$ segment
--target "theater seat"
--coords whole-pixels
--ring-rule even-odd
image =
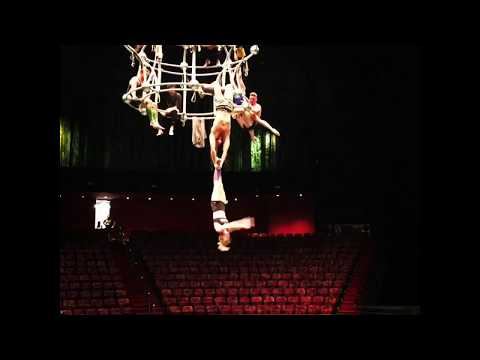
[[[170,314],[181,314],[182,311],[180,306],[170,305],[172,306],[168,306],[168,310]]]
[[[199,314],[205,314],[206,312],[206,307],[203,305],[194,305],[194,313]]]
[[[193,314],[193,307],[189,305],[187,305],[182,307],[182,313],[185,314]]]
[[[218,307],[220,314],[231,314],[232,312],[232,306],[230,305],[219,305]]]

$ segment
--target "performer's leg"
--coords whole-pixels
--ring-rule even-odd
[[[255,219],[252,217],[246,217],[239,220],[229,222],[223,225],[222,227],[230,232],[247,229],[249,229],[255,226]]]
[[[274,134],[277,136],[280,136],[280,133],[274,128],[266,121],[261,119],[257,116],[255,116],[255,121],[272,132]]]
[[[238,67],[236,73],[236,84],[238,88],[242,93],[244,96],[246,93],[246,87],[244,83],[242,78],[242,74],[241,67]]]
[[[211,201],[220,201],[226,204],[227,202],[226,196],[223,185],[222,179],[221,170],[217,169],[215,169],[213,175],[213,188],[211,196]]]

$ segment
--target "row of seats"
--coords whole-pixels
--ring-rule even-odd
[[[61,267],[60,269],[60,273],[63,274],[76,274],[80,275],[84,274],[95,275],[111,274],[115,274],[119,273],[119,268],[107,268],[105,267],[101,268],[95,267],[81,268],[65,267]]]
[[[61,282],[68,281],[72,282],[87,281],[92,281],[96,282],[101,281],[122,281],[122,276],[119,274],[104,274],[100,275],[90,274],[86,274],[82,273],[84,274],[60,274],[60,280]]]
[[[76,308],[80,307],[80,308],[103,307],[110,307],[127,306],[130,304],[130,300],[127,298],[108,298],[106,299],[80,299],[76,300],[70,299],[61,301],[61,309]]]
[[[269,281],[263,280],[248,280],[228,281],[216,280],[198,281],[194,280],[190,281],[168,281],[156,277],[155,282],[159,288],[240,288],[304,288],[317,287],[315,288],[324,287],[343,287],[346,281],[346,278],[335,280],[314,280],[308,281],[304,280],[300,281],[296,280],[282,280],[278,281],[274,280]]]
[[[311,304],[322,304],[337,305],[339,297],[335,296],[262,296],[214,296],[216,297],[207,296],[205,297],[164,297],[164,301],[166,305],[187,305],[202,304],[206,305],[215,304],[217,305],[230,304],[302,304],[306,305]]]
[[[93,308],[83,309],[64,309],[59,312],[63,315],[129,315],[134,314],[132,308],[128,307],[120,308],[116,307],[114,308],[99,308],[91,309]]]
[[[128,296],[126,290],[120,289],[118,290],[95,290],[91,291],[87,290],[79,291],[78,290],[60,291],[60,299],[73,299],[84,298],[88,299],[93,298],[105,298],[112,297],[123,298]]]
[[[243,282],[267,281],[273,284],[289,282],[294,281],[308,283],[314,281],[332,281],[345,279],[348,275],[347,269],[342,270],[335,273],[330,272],[326,273],[321,272],[315,273],[275,273],[271,274],[265,273],[248,272],[240,273],[232,272],[222,273],[190,274],[181,273],[175,274],[168,274],[159,272],[154,268],[150,268],[155,277],[160,280],[180,281],[203,281],[201,282],[210,281],[238,282],[245,281]],[[278,285],[270,285],[274,287]],[[301,285],[305,287],[309,285]]]
[[[292,296],[296,295],[301,296],[313,296],[317,295],[326,296],[328,295],[337,296],[341,293],[342,289],[341,287],[333,287],[331,288],[255,288],[221,288],[213,289],[209,288],[205,289],[199,288],[177,289],[163,288],[161,291],[162,296],[239,296],[257,296],[261,295]]]
[[[91,289],[107,289],[105,290],[114,289],[125,289],[125,284],[119,280],[114,282],[60,282],[60,290],[68,290]]]
[[[293,314],[297,315],[318,314],[333,314],[334,310],[334,307],[330,305],[290,305],[286,304],[284,305],[205,305],[190,305],[180,306],[172,305],[168,307],[168,312],[173,315],[196,314],[204,314],[208,315],[221,314],[249,314],[253,315],[260,314]]]

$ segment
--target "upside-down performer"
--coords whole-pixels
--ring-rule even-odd
[[[199,90],[202,92],[206,92],[213,93],[214,97],[215,111],[215,118],[209,135],[210,151],[212,163],[216,169],[221,169],[226,159],[230,143],[231,121],[231,114],[233,110],[233,86],[230,84],[226,85],[222,91],[221,80],[222,73],[220,73],[216,80],[212,83],[207,85],[201,85]],[[222,154],[221,158],[218,158],[216,149],[222,146]]]
[[[250,93],[249,99],[245,98],[246,88],[242,79],[241,70],[242,69],[238,68],[235,74],[235,89],[233,97],[234,107],[232,114],[232,117],[237,120],[238,124],[243,128],[247,129],[248,132],[252,141],[256,141],[254,130],[255,126],[257,123],[263,126],[277,136],[281,134],[267,122],[261,118],[261,114],[262,110],[261,106],[257,101],[257,95],[254,91]]]
[[[130,79],[129,84],[127,89],[127,93],[131,91],[131,92],[128,96],[124,97],[124,101],[128,101],[138,99],[137,88],[141,87],[147,84],[147,80],[150,73],[150,71],[147,67],[142,64],[141,64],[138,69],[137,74]],[[144,91],[142,91],[143,95]]]
[[[165,110],[159,109],[155,102],[154,102],[148,97],[139,105],[139,110],[143,115],[147,115],[150,122],[150,126],[155,129],[158,130],[156,135],[159,136],[163,134],[164,127],[159,124],[158,117],[159,113],[162,117],[167,118],[173,116],[179,113],[179,110],[177,106],[170,107]]]
[[[225,210],[225,206],[228,202],[225,193],[222,181],[221,169],[215,169],[213,177],[213,188],[211,198],[211,204],[213,223],[215,230],[218,234],[218,249],[221,251],[226,251],[230,250],[231,236],[231,232],[240,230],[249,229],[255,226],[255,219],[252,217],[246,217],[239,220],[229,222],[226,216]]]

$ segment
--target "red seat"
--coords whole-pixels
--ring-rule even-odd
[[[101,308],[103,305],[103,300],[101,299],[92,299],[91,302],[92,306],[97,308]]]
[[[168,305],[176,305],[176,297],[166,297],[165,299],[164,297],[165,304]]]
[[[334,296],[327,296],[324,300],[325,304],[334,305],[337,303],[338,298]]]
[[[226,298],[223,296],[216,296],[214,299],[214,303],[217,305],[224,305],[226,302]]]
[[[254,305],[245,305],[244,308],[244,313],[247,314],[256,314],[257,310],[257,307]]]
[[[101,315],[109,315],[110,313],[110,311],[108,309],[104,308],[99,308],[98,310],[98,314]]]
[[[284,304],[286,305],[282,305],[281,310],[282,313],[285,314],[293,314],[295,310],[295,306],[290,304]]]
[[[283,305],[277,304],[273,304],[271,307],[271,313],[274,314],[281,314],[281,306]]]
[[[86,315],[96,315],[98,314],[96,309],[87,309],[86,311]]]
[[[166,289],[162,289],[161,292],[162,296],[166,297],[170,297],[173,296],[173,292],[172,289],[168,289],[168,288]]]
[[[119,306],[126,306],[130,304],[130,300],[127,298],[119,298],[118,301]]]
[[[272,291],[272,295],[277,295],[275,296],[282,295],[283,295],[284,292],[282,288],[273,288]]]
[[[238,294],[238,289],[234,288],[229,288],[227,292],[228,296],[237,296]]]
[[[321,308],[321,313],[324,314],[333,314],[333,306],[329,305],[322,305]]]
[[[277,287],[278,285],[278,281],[276,280],[271,280],[267,281],[267,286],[270,287]]]
[[[295,294],[300,295],[298,296],[303,296],[307,293],[306,292],[305,288],[298,288],[295,290]]]
[[[312,297],[310,296],[301,296],[300,299],[300,303],[303,304],[310,304],[312,301]]]
[[[261,304],[263,300],[261,296],[254,296],[252,297],[251,298],[251,303],[254,304]]]
[[[241,305],[232,305],[232,314],[242,314],[243,312],[243,306]]]
[[[130,315],[134,313],[131,307],[123,307],[121,310],[122,314],[126,315]]]
[[[284,289],[284,295],[287,296],[292,296],[294,293],[294,288],[288,287]]]
[[[227,303],[230,304],[238,304],[238,297],[236,296],[228,296],[227,299]]]
[[[63,307],[66,308],[74,308],[76,305],[76,301],[74,300],[64,300],[63,303]]]
[[[191,297],[190,299],[190,303],[193,304],[201,304],[201,297],[195,296],[196,297]]]
[[[126,290],[115,290],[116,295],[118,298],[122,298],[127,297],[127,293]]]
[[[254,288],[256,286],[256,282],[252,280],[247,280],[249,281],[244,281],[244,287],[249,288]]]
[[[61,310],[61,314],[64,315],[73,315],[72,311],[70,310]]]
[[[299,297],[297,296],[288,296],[287,298],[287,302],[291,304],[297,304],[299,301]]]
[[[215,294],[218,296],[227,296],[227,289],[223,288],[218,288],[216,289],[215,290]],[[228,290],[230,290],[229,288]]]
[[[219,305],[218,308],[220,313],[223,314],[231,314],[232,312],[232,306],[230,305]]]
[[[183,289],[183,296],[187,296],[189,297],[193,295],[193,289],[188,288],[184,288],[186,289]]]
[[[194,295],[197,296],[201,296],[199,297],[203,296],[204,293],[203,289],[194,289]]]
[[[177,297],[179,297],[183,296],[183,289],[179,288],[175,288],[174,290],[173,288],[173,295]]]
[[[188,305],[190,302],[190,300],[188,296],[183,296],[179,298],[178,304],[181,306]]]
[[[321,296],[320,295],[312,297],[312,303],[315,304],[323,304],[324,300],[324,296]]]
[[[201,314],[205,314],[206,312],[206,307],[203,305],[194,305],[194,313]]]
[[[283,296],[276,296],[275,299],[275,303],[282,304],[286,303],[287,301],[287,297]]]
[[[333,287],[329,289],[329,293],[330,295],[335,297],[339,296],[340,292],[340,289],[335,287]]]
[[[315,296],[316,294],[316,288],[308,288],[306,291],[306,295],[311,296]]]
[[[308,305],[308,310],[306,311],[310,314],[319,314],[321,311],[321,306],[319,305]]]
[[[117,304],[115,299],[111,298],[106,298],[108,299],[104,299],[104,306],[109,307],[116,307]]]
[[[327,296],[328,294],[328,288],[319,288],[321,289],[317,289],[317,294],[323,296]]]
[[[86,313],[85,314],[85,309],[74,309],[73,311],[73,315],[85,315]]]
[[[253,296],[257,296],[260,295],[260,289],[258,288],[253,288],[250,290],[250,294]]]
[[[250,294],[250,290],[247,288],[240,288],[239,291],[239,295],[242,296],[248,296]]]
[[[242,304],[249,304],[250,302],[250,297],[246,296],[241,296],[239,299],[239,303]]]
[[[296,305],[295,308],[295,314],[306,314],[307,312],[307,306],[305,305]]]
[[[174,314],[181,314],[181,307],[173,305],[169,306],[168,305],[168,309],[169,313]]]
[[[205,289],[204,292],[206,296],[213,296],[211,297],[215,296],[215,289],[211,289],[211,288],[209,289]]]
[[[273,296],[265,296],[263,300],[264,302],[264,304],[274,303],[275,300]]]
[[[207,304],[206,309],[207,314],[216,314],[218,311],[218,309],[216,305],[208,305]]]
[[[66,293],[66,297],[69,299],[78,299],[79,297],[79,292],[75,290],[71,290],[73,291],[67,291]]]
[[[205,296],[204,298],[203,296],[202,303],[205,305],[214,305],[213,297],[211,296]]]
[[[263,295],[271,295],[272,293],[272,289],[268,288],[261,288],[260,290],[260,294]]]
[[[193,307],[189,305],[187,305],[182,307],[182,313],[185,314],[193,314]]]
[[[79,307],[85,308],[89,308],[91,307],[91,303],[89,299],[79,299],[77,303]]]

